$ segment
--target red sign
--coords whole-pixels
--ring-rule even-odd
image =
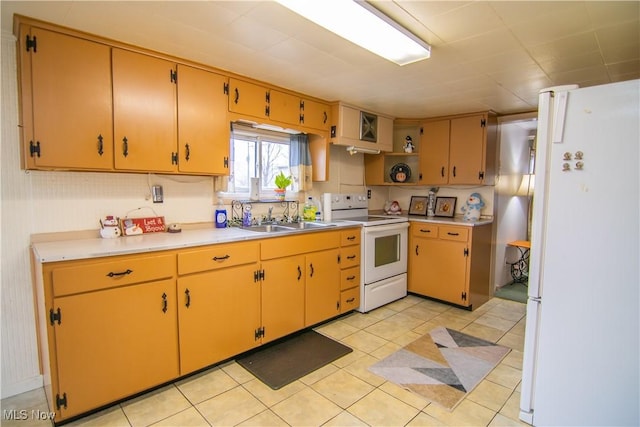
[[[122,231],[124,236],[136,235],[148,233],[161,232],[165,232],[165,226],[164,217],[149,217],[145,218],[129,218],[121,219],[121,225]]]

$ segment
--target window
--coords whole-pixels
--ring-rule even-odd
[[[289,135],[285,133],[256,129],[246,126],[234,124],[231,136],[230,148],[231,166],[228,189],[229,193],[249,195],[251,178],[260,177],[260,193],[267,192],[271,194],[275,186],[274,182],[275,176],[282,172],[287,176],[291,174],[289,163],[290,152],[289,145]]]

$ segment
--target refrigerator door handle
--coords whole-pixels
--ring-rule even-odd
[[[567,102],[569,93],[566,91],[563,91],[555,93],[555,103],[553,123],[552,138],[552,143],[562,143],[566,111]]]

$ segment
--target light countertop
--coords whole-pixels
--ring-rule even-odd
[[[222,243],[280,237],[289,235],[319,231],[328,231],[348,227],[358,226],[357,224],[335,222],[335,226],[311,230],[294,230],[277,233],[265,233],[246,230],[235,227],[220,229],[212,228],[184,229],[178,233],[162,232],[131,236],[124,236],[110,239],[94,238],[71,239],[32,243],[32,249],[37,260],[43,263],[60,261],[84,259],[176,249],[201,246]]]
[[[438,224],[467,226],[471,227],[484,225],[493,223],[493,218],[487,217],[482,217],[477,221],[464,221],[462,216],[456,216],[451,218],[447,217],[432,217],[417,215],[409,215],[404,213],[398,216],[408,218],[409,221],[416,222],[434,223]],[[373,210],[368,213],[374,215],[385,215],[383,210]]]

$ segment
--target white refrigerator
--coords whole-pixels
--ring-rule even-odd
[[[558,425],[640,426],[640,395],[639,391],[640,307],[640,189],[640,133],[640,80],[583,88],[572,86],[557,87],[541,91],[539,101],[528,296],[520,409],[520,419],[536,426]]]

